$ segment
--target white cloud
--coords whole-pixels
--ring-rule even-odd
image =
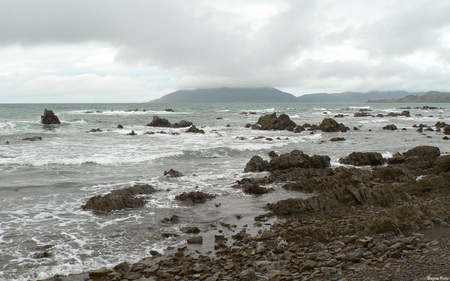
[[[227,86],[271,86],[287,89],[297,95],[316,91],[375,90],[401,89],[414,91],[431,89],[450,90],[450,83],[447,78],[450,66],[450,2],[445,0],[389,1],[325,0],[243,1],[231,0],[209,1],[204,0],[132,1],[65,1],[49,0],[43,1],[3,1],[0,13],[0,101],[33,101],[54,102],[74,101],[83,102],[144,101],[156,98],[174,89]]]

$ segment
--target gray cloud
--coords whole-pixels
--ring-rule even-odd
[[[33,1],[2,1],[0,12],[0,48],[16,44],[27,48],[31,47],[86,44],[90,42],[100,42],[114,47],[117,51],[115,60],[117,64],[130,66],[144,66],[171,72],[180,77],[174,87],[257,86],[271,86],[298,89],[294,94],[308,93],[312,89],[335,87],[344,90],[374,90],[385,87],[409,90],[415,89],[420,80],[424,82],[422,88],[435,84],[448,91],[450,86],[444,79],[450,68],[450,20],[450,2],[445,0],[391,1],[362,1],[349,0],[336,2],[331,0],[281,1],[275,5],[273,1],[221,1],[213,2],[205,0],[189,1],[124,0],[108,1],[63,1],[55,0]],[[258,5],[270,4],[274,11],[255,25],[240,18],[251,14],[251,10],[237,13],[232,10],[248,4]],[[434,52],[439,66],[427,67],[415,66],[414,58],[406,58],[419,52]],[[348,52],[355,52],[355,56],[342,57],[337,48],[350,48]],[[318,55],[307,57],[320,49],[327,59]]]

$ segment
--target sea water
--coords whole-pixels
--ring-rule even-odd
[[[401,107],[415,107],[423,105],[415,104],[183,104],[164,105],[143,103],[136,104],[0,104],[0,280],[32,280],[50,277],[56,274],[71,274],[112,266],[122,261],[135,262],[149,255],[152,250],[163,252],[167,247],[183,243],[185,238],[180,230],[184,225],[197,226],[206,232],[211,222],[224,221],[238,214],[248,216],[265,212],[264,207],[267,203],[290,197],[307,196],[301,193],[283,190],[279,185],[273,183],[274,192],[258,197],[244,194],[241,190],[232,187],[236,181],[247,176],[264,176],[265,174],[249,174],[243,172],[245,165],[254,154],[269,160],[267,153],[272,150],[279,154],[298,149],[309,155],[330,155],[332,166],[339,166],[338,159],[354,151],[376,151],[387,157],[420,145],[439,146],[442,155],[450,153],[450,141],[442,139],[444,133],[428,131],[419,132],[412,126],[421,124],[432,125],[439,121],[450,123],[450,104],[432,104],[439,109],[409,109],[411,117],[386,117],[388,112],[402,112]],[[148,202],[143,208],[115,211],[105,215],[82,210],[81,206],[92,196],[131,186],[137,184],[150,184],[159,191],[147,197]],[[334,118],[352,129],[344,133],[269,131],[252,130],[244,125],[257,123],[258,117],[276,112],[288,114],[297,124],[318,124],[325,118],[343,114],[344,118]],[[166,118],[172,123],[187,120],[204,130],[205,134],[186,133],[187,128],[159,128],[146,126],[154,116]],[[199,205],[184,205],[174,199],[179,193],[199,190],[216,195],[215,199]],[[61,125],[42,125],[39,118],[45,109],[51,109],[60,117]],[[369,114],[384,113],[385,117],[353,117],[360,109],[370,109]],[[165,177],[163,172],[171,169],[184,173],[184,177],[174,178]],[[179,215],[179,224],[163,223],[164,218]],[[381,129],[390,123],[407,130],[388,131]],[[179,233],[181,237],[164,239],[161,233]],[[41,135],[42,141],[26,141],[22,139]],[[332,137],[345,137],[345,142],[331,142]],[[102,132],[89,132],[99,127]],[[137,135],[128,135],[133,130]],[[174,112],[166,111],[170,107]]]

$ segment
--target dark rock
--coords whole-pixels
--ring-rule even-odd
[[[203,242],[203,237],[201,236],[195,236],[197,237],[188,238],[187,241],[188,244],[202,244]]]
[[[312,168],[320,169],[324,169],[330,166],[330,160],[329,156],[323,155],[314,155],[309,158],[310,166]]]
[[[372,116],[373,118],[373,115],[371,115],[365,112],[356,112],[355,114],[354,112],[354,117],[368,117]]]
[[[383,130],[395,130],[399,129],[393,124],[389,124],[391,125],[385,125],[387,126],[383,127]]]
[[[174,110],[170,108],[166,108],[165,111],[168,112],[176,112]]]
[[[124,272],[128,272],[130,270],[130,266],[127,262],[123,262],[121,263],[120,263],[113,267],[113,269],[117,272],[123,273]]]
[[[123,129],[124,128],[123,125],[120,124],[116,127],[119,129]]]
[[[178,123],[171,124],[166,118],[161,118],[157,116],[154,116],[153,119],[147,126],[156,127],[162,127],[175,128],[179,128],[188,127],[192,125],[192,122],[191,122],[184,120],[183,120]]]
[[[89,278],[94,279],[92,280],[97,280],[102,279],[107,277],[110,272],[111,274],[111,270],[103,269],[105,270],[101,270],[93,271],[89,272]]]
[[[32,136],[34,137],[24,138],[21,140],[32,141],[42,141],[42,137],[40,136]],[[9,142],[6,143],[9,144]]]
[[[213,195],[198,191],[193,191],[188,193],[184,192],[183,193],[176,196],[175,195],[175,199],[181,201],[192,204],[199,203],[203,203],[207,201],[216,197],[217,196]]]
[[[257,130],[283,130],[294,131],[295,127],[297,127],[297,124],[289,118],[289,116],[285,114],[281,114],[278,118],[275,112],[274,114],[270,114],[262,116],[258,119],[257,123],[252,126],[252,129]]]
[[[33,257],[34,258],[36,259],[49,258],[53,256],[50,252],[46,251],[42,252],[39,252],[34,254]]]
[[[173,215],[169,218],[166,217],[160,222],[165,223],[170,223],[175,224],[179,222],[179,216],[175,215]]]
[[[280,155],[280,156],[272,159],[269,164],[269,171],[280,170],[298,167],[299,168],[309,168],[311,167],[320,169],[325,168],[330,166],[330,158],[327,156],[323,156],[315,155],[311,157],[298,150],[291,151],[293,152]]]
[[[103,132],[103,130],[99,128],[95,129],[94,128],[89,131],[90,132],[94,133],[97,132]]]
[[[258,172],[267,171],[268,169],[268,165],[269,165],[268,161],[264,160],[259,156],[253,156],[250,160],[246,165],[244,172]]]
[[[273,151],[270,151],[268,154],[269,157],[274,158],[280,156],[278,154]]]
[[[127,135],[131,135],[132,136],[137,135],[134,131],[133,129],[130,133],[127,133]]]
[[[183,174],[175,170],[171,169],[168,171],[164,171],[164,176],[173,177],[179,177],[183,176]]]
[[[205,131],[201,129],[199,129],[194,125],[193,125],[185,132],[192,133],[198,133],[205,134]]]
[[[41,117],[41,123],[46,124],[60,124],[60,121],[57,115],[55,115],[53,111],[45,109],[44,112],[44,113]]]
[[[245,184],[243,187],[243,192],[249,194],[257,195],[261,195],[269,192],[271,189],[259,186],[260,185],[254,183],[252,184]]]
[[[135,197],[135,195],[144,194],[150,194],[156,192],[156,190],[152,186],[143,184],[145,185],[135,185],[135,186],[119,190],[112,191],[112,192],[105,195],[99,195],[91,197],[86,204],[82,206],[82,209],[86,210],[90,209],[96,211],[108,212],[114,210],[119,210],[127,208],[135,208],[143,206],[147,201],[143,198],[139,197]]]
[[[329,140],[333,142],[340,141],[345,141],[345,138],[341,137],[335,137]]]
[[[321,131],[326,132],[345,132],[350,129],[343,124],[344,123],[339,123],[333,119],[331,118],[325,118],[318,127]]]
[[[377,152],[352,152],[351,154],[344,158],[339,159],[339,163],[357,166],[361,166],[368,165],[372,166],[381,165],[385,163],[385,160],[381,154]]]
[[[182,227],[181,230],[183,233],[190,234],[195,233],[193,234],[198,234],[200,231],[201,230],[197,227]]]

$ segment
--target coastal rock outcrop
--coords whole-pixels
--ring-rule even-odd
[[[281,114],[278,118],[275,112],[274,114],[270,114],[262,116],[258,119],[257,123],[253,124],[251,128],[255,130],[284,130],[293,131],[297,125],[294,121],[291,120],[288,115],[285,114]]]
[[[185,132],[192,133],[196,133],[205,134],[205,131],[201,129],[199,129],[194,125],[193,125]]]
[[[171,169],[168,171],[164,171],[164,176],[171,177],[181,177],[184,175],[181,172]]]
[[[188,192],[183,192],[183,193],[176,196],[175,197],[176,200],[183,201],[183,202],[191,204],[204,203],[208,200],[210,200],[216,197],[215,195],[209,194],[199,191],[194,191],[187,193]]]
[[[349,130],[350,129],[343,124],[344,123],[339,123],[333,119],[331,118],[325,118],[319,125],[318,127],[321,131],[326,132],[345,132]]]
[[[352,153],[347,156],[347,157],[339,159],[339,163],[351,165],[356,166],[363,166],[368,165],[372,166],[381,165],[385,163],[385,160],[381,154],[382,153],[374,152],[352,152]]]
[[[292,152],[280,155],[280,156],[272,159],[269,163],[269,167],[268,167],[270,171],[287,169],[292,168],[313,168],[322,169],[330,166],[330,158],[327,156],[315,155],[311,157],[307,155],[301,151],[297,150],[293,150]]]
[[[127,208],[136,208],[145,205],[146,201],[143,197],[138,197],[136,195],[151,194],[157,191],[152,186],[145,184],[141,185],[136,185],[131,187],[113,191],[105,195],[97,195],[90,198],[85,205],[81,206],[83,210],[91,210],[105,212],[109,212],[115,210],[119,210]]]
[[[253,156],[250,160],[246,165],[244,172],[260,172],[267,171],[268,169],[268,165],[269,165],[268,161],[264,160],[259,156]]]
[[[152,121],[151,122],[147,124],[147,126],[154,127],[162,127],[175,128],[179,128],[188,127],[192,125],[192,122],[191,122],[184,120],[181,121],[173,124],[170,122],[165,118],[161,118],[157,116],[154,116]]]
[[[57,115],[51,110],[49,110],[45,109],[43,114],[41,117],[41,123],[46,124],[60,124],[60,121]]]

